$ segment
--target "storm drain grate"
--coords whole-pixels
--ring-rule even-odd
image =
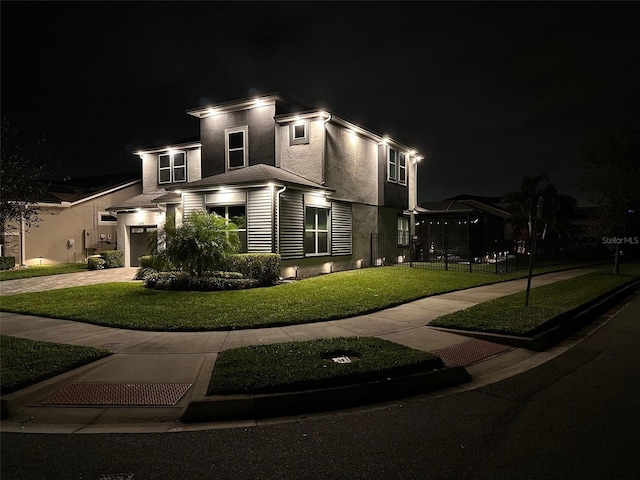
[[[441,349],[432,352],[440,357],[445,363],[463,366],[467,366],[478,362],[487,358],[514,349],[512,347],[477,339],[462,342],[462,343]]]
[[[176,404],[193,384],[117,383],[73,383],[66,386],[42,402],[43,405],[76,405],[99,406],[171,406]]]
[[[111,474],[101,475],[98,480],[132,480],[135,474],[131,473],[125,473],[123,474]]]

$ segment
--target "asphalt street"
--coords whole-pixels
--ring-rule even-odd
[[[198,431],[146,434],[57,434],[1,433],[1,479],[208,479],[617,479],[636,479],[640,468],[640,298],[637,294],[625,301],[623,308],[597,330],[564,353],[535,368],[505,380],[472,390],[445,395],[432,394],[370,408],[310,417],[287,422],[272,422],[229,428],[208,424]]]

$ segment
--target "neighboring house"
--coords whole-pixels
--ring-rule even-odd
[[[41,221],[27,229],[17,224],[2,235],[2,255],[16,257],[16,265],[31,265],[85,262],[88,256],[102,251],[115,249],[117,242],[117,219],[112,213],[107,211],[107,207],[137,195],[141,190],[140,172],[125,173],[90,177],[54,182],[50,185],[47,196],[37,204],[41,209],[40,217]]]
[[[420,203],[416,210],[416,250],[415,257],[416,261],[440,260],[445,254],[454,259],[481,261],[513,249],[510,226],[507,221],[512,216],[498,198],[461,195],[442,201]]]
[[[238,226],[244,251],[252,253],[276,253],[281,255],[283,278],[357,268],[381,263],[372,255],[372,238],[377,235],[388,236],[393,242],[410,243],[413,211],[417,201],[416,164],[421,158],[415,150],[393,139],[379,135],[327,111],[307,108],[273,94],[254,99],[246,99],[186,111],[200,120],[200,138],[137,152],[142,161],[143,190],[141,195],[109,207],[118,217],[118,249],[125,250],[125,265],[138,265],[138,257],[147,252],[148,237],[164,224],[167,214],[175,213],[179,222],[196,209],[214,212],[232,221]]]

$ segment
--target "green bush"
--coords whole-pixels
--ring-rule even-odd
[[[97,270],[104,269],[106,263],[104,259],[100,257],[89,257],[87,264],[88,264],[88,268],[91,270]]]
[[[7,270],[15,267],[15,257],[7,257],[3,256],[1,257],[0,258],[0,270]]]
[[[100,253],[100,256],[105,262],[104,268],[111,268],[124,267],[124,252],[120,250],[114,250],[110,251],[107,251]]]
[[[267,286],[276,284],[280,275],[280,255],[274,254],[237,254],[228,256],[226,260],[226,270],[230,271],[239,272],[246,277],[258,280],[262,286]]]
[[[180,227],[166,229],[166,248],[159,253],[177,270],[187,272],[200,277],[213,270],[219,270],[223,269],[225,258],[229,255],[239,251],[240,243],[237,232],[237,228],[234,224],[215,214],[210,214],[205,211],[197,210],[191,213],[184,219],[184,223]]]
[[[215,272],[210,274],[197,276],[184,272],[156,272],[147,274],[144,278],[144,286],[148,288],[159,290],[188,291],[209,291],[236,290],[259,287],[260,284],[258,280],[246,278],[242,278],[239,274]]]

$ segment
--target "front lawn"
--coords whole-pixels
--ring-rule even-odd
[[[0,281],[4,281],[18,279],[53,275],[88,271],[87,263],[68,263],[66,264],[45,265],[39,266],[32,266],[10,270],[0,271]]]
[[[2,297],[0,309],[4,311],[80,321],[120,328],[163,331],[223,330],[278,326],[330,320],[367,313],[432,295],[522,277],[524,272],[501,275],[426,270],[400,267],[381,267],[335,273],[271,287],[235,291],[199,292],[157,291],[144,288],[141,284],[127,283],[112,283],[6,296]]]
[[[109,351],[97,348],[38,341],[4,335],[0,335],[0,394],[4,395],[97,360],[110,355]]]
[[[443,366],[442,360],[437,356],[374,337],[350,337],[242,347],[224,351],[219,354],[211,378],[207,395],[281,392],[331,387],[374,381],[438,369]],[[341,363],[332,359],[337,358]]]
[[[524,308],[525,291],[492,300],[472,307],[436,318],[428,325],[432,326],[515,335],[532,335],[537,327],[563,313],[578,307],[638,277],[599,273],[592,273],[532,289],[530,293],[529,307]]]

